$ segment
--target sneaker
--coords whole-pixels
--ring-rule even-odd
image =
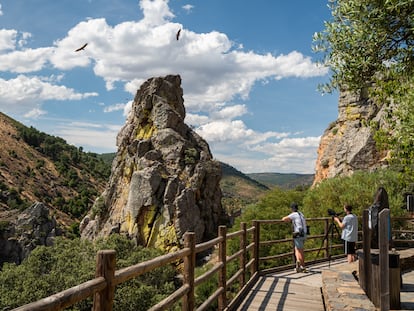
[[[300,269],[301,271],[300,272],[304,273],[308,273],[308,271],[305,267],[301,266]]]
[[[297,260],[295,270],[297,273],[301,272],[301,268],[299,260],[298,262]]]

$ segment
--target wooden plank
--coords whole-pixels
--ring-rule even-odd
[[[261,277],[245,298],[237,310],[241,311],[254,310],[280,310],[287,311],[292,310],[323,311],[324,309],[320,288],[291,282],[287,279],[274,277]]]

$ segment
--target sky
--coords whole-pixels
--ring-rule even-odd
[[[215,159],[226,163],[245,173],[271,172],[313,174],[321,135],[338,114],[338,94],[322,95],[317,89],[318,85],[329,80],[329,70],[316,63],[322,57],[312,52],[312,35],[324,29],[324,22],[331,18],[326,0],[139,0],[0,0],[0,111],[28,126],[32,126],[45,133],[63,138],[69,143],[88,151],[99,153],[117,152],[116,136],[125,122],[134,97],[141,84],[149,78],[177,74],[181,75],[186,113],[185,122],[206,140]],[[74,52],[86,43],[85,49]],[[181,28],[179,40],[175,36]]]

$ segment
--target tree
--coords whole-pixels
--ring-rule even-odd
[[[57,238],[53,247],[40,246],[33,250],[28,257],[19,265],[5,263],[0,273],[0,310],[8,310],[35,301],[94,278],[96,261],[96,252],[101,249],[115,249],[117,254],[117,270],[153,258],[162,254],[159,250],[143,248],[139,246],[135,246],[134,242],[120,235],[111,235],[108,239],[97,240],[95,244],[87,240],[76,239],[72,240]],[[117,286],[115,293],[114,311],[119,310],[125,311],[132,310],[146,310],[170,294],[175,290],[175,270],[172,266],[167,265],[147,273]],[[92,304],[92,297],[66,309],[70,310],[91,310]]]
[[[346,86],[354,90],[360,89],[375,81],[389,78],[398,79],[411,76],[414,69],[414,54],[412,50],[414,41],[414,0],[329,0],[329,6],[331,10],[333,19],[325,23],[325,30],[314,35],[314,51],[323,53],[322,63],[330,68],[332,72],[331,81],[325,86],[324,91],[331,91]]]
[[[323,92],[346,88],[358,94],[363,90],[368,90],[368,96],[378,105],[387,105],[389,129],[374,129],[377,142],[386,150],[391,150],[390,163],[407,177],[414,176],[414,143],[412,132],[414,121],[414,92],[413,88],[414,62],[414,0],[329,0],[329,6],[332,12],[332,20],[325,23],[325,30],[314,35],[314,51],[323,53],[321,63],[329,67],[332,73],[329,83],[321,87]],[[409,191],[413,191],[414,187],[410,186]],[[414,179],[408,182],[414,185]]]

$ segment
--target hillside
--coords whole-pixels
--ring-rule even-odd
[[[253,179],[270,188],[277,186],[282,189],[293,189],[299,187],[306,187],[311,186],[315,175],[311,174],[277,173],[251,173],[246,175],[252,179]]]
[[[67,144],[63,139],[40,132],[33,128],[29,128],[0,112],[0,140],[4,148],[0,148],[0,220],[14,219],[20,211],[37,201],[45,203],[53,212],[58,221],[66,226],[77,223],[90,208],[98,193],[101,193],[109,178],[111,163],[116,153],[97,154],[83,152],[82,147],[78,148]],[[299,185],[310,185],[314,175],[268,173],[244,174],[226,163],[221,163],[223,176],[220,184],[223,194],[223,205],[228,212],[238,210],[244,206],[255,202],[272,187],[277,186],[284,188],[294,188]]]
[[[222,178],[220,184],[223,195],[222,204],[226,211],[231,214],[231,213],[239,210],[246,205],[256,202],[260,197],[270,190],[268,187],[253,179],[229,165],[221,162],[222,172]]]
[[[62,139],[40,132],[33,128],[29,128],[0,112],[0,139],[2,146],[0,150],[0,220],[5,221],[16,218],[18,213],[37,201],[42,202],[51,209],[58,222],[67,227],[78,221],[92,205],[97,193],[101,192],[107,180],[110,170],[106,164],[93,153],[84,153],[82,149],[69,145]]]

